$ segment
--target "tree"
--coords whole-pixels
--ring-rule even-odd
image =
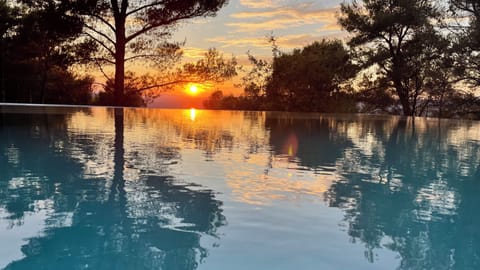
[[[480,2],[473,0],[450,0],[450,9],[453,13],[453,17],[462,20],[456,25],[454,25],[455,32],[457,33],[457,44],[455,52],[458,56],[457,61],[457,66],[460,77],[469,83],[474,86],[480,86],[480,17]]]
[[[349,44],[353,47],[360,48],[360,59],[366,68],[376,65],[379,70],[378,75],[385,77],[390,81],[400,101],[405,116],[416,115],[416,103],[422,92],[423,80],[418,72],[429,64],[418,60],[422,55],[428,58],[425,54],[434,43],[427,43],[432,40],[425,40],[425,35],[430,35],[435,30],[434,21],[439,19],[440,13],[434,6],[432,0],[402,0],[398,1],[384,0],[363,0],[362,5],[355,1],[350,4],[341,4],[341,15],[339,22],[343,28],[354,35]]]
[[[21,49],[25,56],[36,63],[36,72],[39,76],[38,80],[39,86],[34,88],[39,88],[39,103],[45,103],[46,90],[49,72],[55,65],[66,70],[74,61],[74,50],[70,49],[68,44],[78,37],[81,32],[82,26],[81,19],[75,15],[66,15],[71,8],[59,2],[51,1],[42,1],[41,4],[34,1],[26,6],[31,7],[31,11],[23,15],[21,24],[18,31],[17,42],[17,47]]]
[[[253,66],[242,79],[242,83],[244,87],[244,92],[247,97],[256,98],[260,97],[265,96],[268,83],[271,78],[272,70],[272,63],[266,60],[260,59],[249,53],[247,55],[249,61]]]
[[[85,17],[84,33],[92,40],[96,42],[101,53],[93,59],[100,67],[105,64],[115,64],[114,91],[116,105],[121,105],[125,103],[124,97],[125,93],[125,62],[141,59],[151,61],[165,68],[170,63],[178,58],[179,43],[172,43],[167,41],[176,25],[183,21],[197,17],[214,16],[218,10],[226,4],[227,0],[146,0],[142,1],[114,0],[96,0],[93,9],[89,4],[93,1],[83,0],[79,6],[79,10]]]
[[[266,40],[270,45],[272,53],[272,59],[270,60],[262,59],[248,52],[247,53],[248,61],[250,62],[251,68],[248,69],[240,68],[245,74],[241,79],[241,83],[236,86],[239,87],[243,87],[244,94],[236,98],[232,96],[227,96],[222,99],[224,106],[228,104],[235,104],[236,109],[249,110],[272,110],[272,103],[266,98],[267,88],[272,78],[273,66],[273,60],[281,54],[276,42],[277,42],[277,38],[272,35],[266,37]]]
[[[7,43],[10,39],[9,37],[9,33],[16,24],[16,10],[11,7],[7,4],[5,0],[0,2],[0,89],[1,101],[4,102],[6,101],[6,91],[5,87],[6,85],[5,80],[7,56],[6,49],[7,51]]]
[[[323,112],[334,111],[338,109],[332,102],[336,101],[336,97],[344,96],[340,94],[341,84],[351,78],[356,74],[357,70],[351,61],[351,57],[341,41],[337,40],[328,41],[324,40],[313,43],[301,49],[296,49],[290,54],[283,53],[274,58],[271,80],[267,88],[267,99],[273,101],[274,105],[277,109],[284,108],[288,110],[313,111],[319,111]]]
[[[204,55],[204,57],[193,63],[186,63],[182,66],[171,72],[164,72],[160,77],[156,77],[149,74],[138,76],[131,72],[126,72],[124,80],[124,98],[123,106],[145,106],[153,101],[165,91],[173,90],[179,85],[183,85],[187,83],[198,83],[206,86],[216,83],[222,83],[227,79],[236,76],[237,72],[237,62],[235,58],[225,59],[223,55],[215,49],[209,49]],[[115,105],[115,81],[111,79],[106,82],[104,91],[99,94],[97,101],[98,105]]]
[[[377,113],[398,114],[396,103],[396,101],[393,97],[392,89],[388,80],[387,81],[384,77],[380,78],[376,78],[373,76],[364,74],[359,84],[358,91],[356,94],[356,99],[359,103],[359,112],[364,113]]]
[[[205,108],[210,109],[223,109],[221,103],[223,99],[224,98],[223,93],[221,90],[217,90],[212,93],[207,100],[204,101],[204,104]]]
[[[46,1],[25,1],[0,2],[1,43],[0,78],[2,100],[10,102],[49,103],[58,103],[62,102],[75,103],[80,102],[84,105],[89,94],[85,90],[89,90],[89,78],[77,78],[69,69],[76,60],[79,53],[88,55],[89,49],[83,42],[71,43],[78,38],[82,31],[82,20],[78,15],[73,13],[73,6],[63,1],[50,0]],[[75,93],[78,89],[82,93]]]
[[[212,94],[204,104],[206,108],[218,109],[265,110],[312,111],[332,112],[337,111],[355,111],[353,96],[345,90],[350,88],[343,85],[348,79],[353,78],[357,71],[357,67],[352,63],[350,55],[340,40],[315,42],[301,49],[296,49],[291,53],[282,53],[277,46],[275,37],[269,37],[268,41],[271,45],[273,57],[271,61],[261,59],[249,53],[247,54],[252,67],[246,70],[241,85],[244,89],[244,94],[237,97],[231,95],[225,96],[219,91]]]

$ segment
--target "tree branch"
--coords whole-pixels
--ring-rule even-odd
[[[115,54],[112,49],[105,45],[104,42],[103,42],[87,32],[84,33],[91,38],[103,47],[110,53],[112,57],[115,57]]]
[[[84,26],[88,29],[103,37],[111,43],[113,44],[111,45],[115,45],[115,43],[109,36],[102,32],[89,25],[85,24]]]
[[[147,24],[143,26],[140,30],[134,33],[127,37],[126,38],[126,43],[127,43],[139,36],[154,29],[163,25],[170,25],[175,22],[181,20],[189,18],[193,15],[191,14],[173,18],[163,21],[158,22],[153,24]]]
[[[115,17],[117,17],[120,13],[118,5],[118,1],[116,0],[111,0],[111,5],[113,10],[114,16]]]
[[[102,66],[98,61],[95,61],[96,66],[97,65],[100,70],[100,71],[102,74],[107,80],[107,81],[111,81],[112,79],[107,75]]]
[[[151,54],[144,54],[140,55],[137,55],[126,58],[125,57],[125,62],[140,58],[149,58],[156,57],[159,55]]]
[[[102,57],[96,57],[94,58],[90,58],[90,60],[95,61],[105,62],[113,65],[115,64],[115,61]]]
[[[115,31],[116,31],[114,26],[105,19],[102,17],[98,15],[94,14],[87,14],[85,15],[90,16],[99,20],[109,28],[115,33]]]
[[[152,3],[142,6],[139,7],[133,10],[126,13],[126,16],[129,16],[144,9],[155,6],[161,4],[161,1],[157,1],[153,3]]]
[[[121,14],[126,14],[126,11],[128,7],[128,0],[122,0],[121,5]],[[126,15],[125,16],[126,18]]]
[[[99,85],[105,87],[106,87],[106,84],[101,83],[97,82],[92,82],[92,85]]]

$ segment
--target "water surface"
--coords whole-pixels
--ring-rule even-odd
[[[302,114],[289,113],[97,108],[26,107],[4,106],[0,108],[0,268],[11,269],[480,269],[480,150],[480,122],[427,119],[383,116]]]

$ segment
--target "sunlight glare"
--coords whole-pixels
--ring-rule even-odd
[[[191,121],[195,121],[196,117],[196,110],[195,108],[191,108],[190,111],[190,117]]]
[[[192,95],[196,95],[198,93],[198,89],[199,90],[197,85],[193,85],[193,84],[188,87],[188,92]]]

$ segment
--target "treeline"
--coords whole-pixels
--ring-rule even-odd
[[[338,40],[323,40],[287,53],[280,52],[274,38],[270,39],[273,50],[273,61],[267,61],[248,55],[252,66],[243,79],[244,94],[238,97],[224,96],[222,92],[214,92],[205,103],[206,108],[217,109],[341,112],[360,112],[399,114],[411,116],[464,117],[480,118],[480,99],[475,95],[480,85],[480,1],[450,0],[448,7],[442,2],[426,0],[365,0],[360,3],[342,4],[338,22],[352,36],[347,45]]]
[[[253,66],[241,80],[244,87],[244,94],[238,97],[232,96],[224,96],[221,91],[214,92],[204,103],[205,107],[211,109],[267,110],[288,111],[300,111],[331,112],[336,111],[355,112],[355,100],[352,87],[345,82],[353,78],[359,69],[353,62],[351,56],[341,41],[335,40],[331,41],[323,40],[320,42],[316,42],[301,49],[296,49],[291,53],[280,53],[274,43],[273,46],[274,57],[271,63],[249,55],[249,59]]]
[[[215,16],[216,12],[226,4],[226,0],[202,1],[195,0],[175,1],[135,1],[123,0],[117,1],[23,0],[0,0],[0,102],[83,104],[126,106],[146,106],[162,93],[190,83],[220,83],[236,75],[236,61],[234,57],[226,59],[216,49],[209,49],[199,61],[180,64],[182,43],[169,41],[177,23],[197,17]],[[137,74],[127,69],[136,63],[150,68],[151,74]],[[95,70],[97,75],[95,79],[91,76],[77,75]]]
[[[39,103],[86,104],[91,103],[91,88],[94,78],[87,76],[79,76],[74,73],[71,68],[73,64],[79,62],[90,49],[87,43],[73,42],[81,35],[83,25],[80,17],[74,12],[73,7],[57,1],[8,1],[2,0],[0,4],[0,102]]]

